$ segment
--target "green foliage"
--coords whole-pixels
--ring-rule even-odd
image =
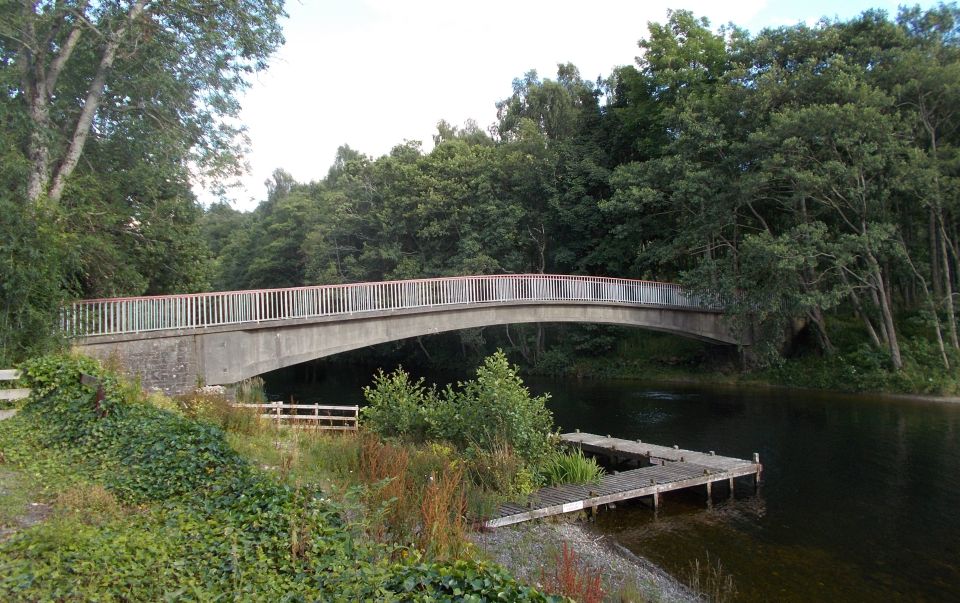
[[[268,403],[263,379],[258,376],[248,379],[246,379],[236,384],[234,394],[238,402],[252,404],[259,404]]]
[[[585,457],[582,451],[578,449],[571,453],[557,452],[542,466],[543,473],[549,485],[598,483],[604,472],[593,457]]]
[[[449,565],[437,567],[424,564],[400,567],[385,585],[389,591],[397,593],[403,600],[416,601],[456,601],[477,602],[494,600],[559,601],[564,599],[544,595],[529,587],[518,587],[510,576],[496,567],[474,562],[459,561]]]
[[[438,398],[434,387],[425,387],[423,378],[413,383],[409,374],[399,367],[388,375],[379,370],[375,376],[373,386],[364,387],[363,393],[367,404],[361,411],[364,425],[382,437],[393,438],[403,438],[409,441],[420,442],[426,438],[429,427],[427,416],[429,409],[438,405]]]
[[[553,426],[552,415],[546,407],[547,395],[532,397],[518,374],[518,367],[511,365],[501,350],[485,359],[476,372],[476,378],[459,384],[458,390],[447,387],[435,411],[429,414],[431,433],[435,438],[452,442],[466,449],[475,448],[488,451],[503,442],[528,463],[536,464],[552,449],[551,436]]]
[[[519,584],[496,567],[464,562],[444,564],[421,563],[416,554],[400,563],[391,560],[392,549],[365,539],[363,526],[345,521],[357,511],[330,500],[312,486],[290,487],[259,473],[227,445],[219,428],[151,406],[88,358],[61,356],[36,359],[23,367],[35,395],[16,417],[0,423],[0,450],[7,466],[58,486],[85,481],[102,482],[121,499],[138,505],[137,511],[120,513],[94,487],[64,501],[68,507],[80,505],[92,512],[70,512],[19,532],[0,543],[0,597],[9,601],[118,599],[181,600],[241,599],[255,601],[339,599],[422,600],[549,599]],[[79,383],[80,372],[97,376],[106,395],[98,407],[93,390]]]
[[[68,239],[56,225],[57,213],[45,207],[25,206],[21,200],[0,189],[0,257],[0,333],[0,366],[7,367],[32,355],[48,351],[60,343],[56,334],[56,325],[59,319],[60,304],[65,301],[72,287],[69,279],[72,257]]]
[[[547,396],[532,397],[517,373],[517,367],[511,365],[502,351],[498,351],[478,367],[475,379],[460,383],[456,389],[449,385],[440,395],[432,388],[426,388],[421,380],[412,383],[408,374],[399,368],[388,376],[381,372],[376,375],[374,386],[365,388],[364,393],[368,406],[363,409],[364,421],[373,431],[387,437],[398,437],[417,442],[428,438],[452,443],[471,454],[493,451],[504,445],[517,453],[524,461],[535,464],[551,450],[552,416],[545,406]]]

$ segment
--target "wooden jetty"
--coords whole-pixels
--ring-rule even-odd
[[[586,433],[575,432],[560,435],[564,444],[578,447],[589,453],[607,455],[615,460],[630,460],[650,465],[605,475],[596,484],[570,484],[544,488],[532,494],[525,502],[503,504],[483,526],[490,528],[500,527],[538,518],[596,508],[603,505],[636,498],[650,496],[655,509],[659,506],[661,493],[705,485],[708,503],[711,499],[712,483],[727,480],[731,497],[735,478],[753,475],[755,484],[759,483],[762,470],[758,454],[754,453],[752,461],[693,451]]]

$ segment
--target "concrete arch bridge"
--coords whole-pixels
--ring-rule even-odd
[[[175,393],[187,392],[199,384],[228,384],[283,367],[379,343],[461,329],[519,323],[580,322],[615,324],[662,331],[721,344],[750,343],[737,341],[723,320],[723,304],[692,295],[676,284],[613,278],[537,274],[468,276],[371,283],[76,301],[63,308],[60,327],[80,351],[101,358],[115,356],[128,373],[139,376],[144,387]]]

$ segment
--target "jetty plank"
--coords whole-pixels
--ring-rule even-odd
[[[568,445],[580,447],[583,451],[626,459],[633,458],[652,463],[647,466],[606,475],[595,484],[572,484],[542,488],[523,501],[501,505],[491,518],[484,522],[485,527],[494,528],[539,518],[597,507],[602,505],[645,496],[658,496],[665,492],[709,484],[716,482],[752,475],[758,480],[762,470],[757,455],[753,461],[593,434],[576,432],[561,435],[561,441]]]

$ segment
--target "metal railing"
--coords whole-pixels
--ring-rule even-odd
[[[405,309],[438,307],[466,304],[507,304],[519,302],[591,302],[633,305],[654,305],[696,309],[722,309],[720,303],[688,294],[677,284],[600,277],[534,274],[530,275],[487,275],[273,289],[125,298],[82,300],[66,305],[61,312],[61,329],[67,337],[111,335],[174,329],[187,329],[246,323],[320,317]]]

